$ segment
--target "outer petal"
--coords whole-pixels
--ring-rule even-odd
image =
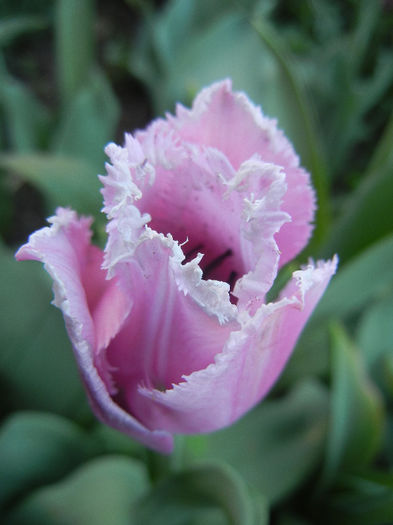
[[[181,381],[182,375],[206,368],[223,348],[231,332],[240,328],[235,319],[236,307],[229,302],[228,284],[216,281],[204,281],[196,259],[185,265],[181,264],[184,257],[176,242],[148,229],[129,259],[117,264],[115,270],[122,287],[133,299],[133,306],[129,317],[123,328],[107,348],[107,357],[113,371],[113,378],[119,390],[116,401],[150,428],[157,428],[156,422],[150,418],[151,402],[139,393],[139,387],[163,389],[171,388],[172,384]]]
[[[293,279],[284,290],[281,299],[276,303],[261,306],[253,318],[244,314],[242,330],[232,333],[222,353],[217,355],[215,363],[203,370],[184,377],[185,381],[164,392],[141,388],[141,392],[157,406],[150,414],[157,428],[164,428],[172,432],[209,432],[230,424],[248,410],[266,394],[281,372],[292,350],[301,331],[335,271],[337,260],[318,264],[316,268],[312,265],[295,273]]]
[[[299,166],[299,160],[292,146],[281,130],[277,129],[276,121],[264,116],[259,107],[254,106],[244,93],[232,92],[230,79],[212,85],[202,90],[195,100],[191,111],[178,104],[175,118],[167,115],[172,129],[176,130],[181,140],[213,147],[224,153],[236,170],[245,161],[257,153],[264,162],[273,163],[284,168],[288,189],[281,208],[292,217],[291,223],[285,224],[275,238],[282,253],[280,266],[292,259],[306,244],[310,236],[312,228],[310,222],[313,218],[315,206],[314,192],[311,187],[308,173]]]
[[[172,438],[167,432],[151,432],[138,421],[115,404],[110,395],[114,392],[104,353],[99,352],[116,334],[121,327],[130,309],[129,301],[117,286],[115,280],[107,281],[105,272],[101,269],[102,253],[90,243],[89,219],[85,218],[78,219],[74,211],[58,208],[56,216],[49,220],[53,225],[49,228],[44,228],[30,236],[29,242],[16,253],[17,260],[35,259],[43,262],[54,283],[54,304],[62,310],[82,378],[84,382],[94,411],[101,420],[110,425],[162,452],[169,452],[172,447]]]

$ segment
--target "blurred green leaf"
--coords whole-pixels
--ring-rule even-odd
[[[305,13],[302,18],[303,25],[312,24],[313,32],[315,34],[317,41],[328,45],[332,39],[337,38],[342,30],[344,20],[340,11],[340,6],[328,0],[306,0],[305,4],[308,6],[304,9]]]
[[[326,234],[330,221],[330,214],[327,189],[327,165],[322,153],[321,143],[317,135],[318,131],[315,125],[313,110],[310,97],[306,98],[304,81],[295,66],[294,59],[290,57],[284,46],[284,42],[279,39],[278,33],[274,31],[272,26],[260,18],[252,23],[261,39],[276,59],[281,78],[276,83],[276,89],[282,89],[282,95],[273,115],[278,117],[288,135],[293,141],[303,163],[310,170],[312,179],[317,195],[318,206],[316,212],[315,226],[312,239],[307,249],[311,253],[315,250],[314,246],[320,243]]]
[[[390,390],[393,395],[393,383],[388,375],[389,369],[386,359],[393,354],[393,331],[392,327],[393,313],[393,293],[369,307],[359,321],[359,326],[357,332],[357,345],[362,354],[365,363],[370,373],[380,386],[386,390]]]
[[[31,183],[41,190],[47,200],[49,213],[52,213],[57,206],[71,207],[81,213],[100,217],[99,213],[101,205],[100,184],[93,166],[82,160],[69,157],[44,154],[30,154],[28,155],[0,155],[0,166],[18,174],[22,179]]]
[[[393,156],[390,162],[383,163],[381,158],[377,163],[376,172],[370,172],[364,177],[356,190],[347,201],[343,214],[333,227],[330,238],[323,250],[322,255],[327,256],[333,253],[339,253],[340,259],[344,262],[356,255],[369,245],[393,231],[393,215],[392,211],[393,193]]]
[[[393,352],[391,351],[385,354],[382,359],[382,366],[381,366],[383,374],[383,386],[388,394],[391,400],[393,400]]]
[[[366,0],[357,1],[355,17],[356,16],[354,29],[349,42],[350,50],[347,55],[348,65],[351,71],[358,72],[360,68],[371,39],[372,39],[378,19],[381,15],[382,5],[377,2],[371,4]]]
[[[6,178],[0,172],[0,237],[5,235],[12,221],[13,213],[13,206],[11,194],[11,189],[7,183]]]
[[[312,525],[312,523],[306,519],[300,518],[298,516],[283,512],[282,514],[281,512],[277,521],[277,525]]]
[[[358,476],[346,476],[340,484],[340,490],[330,498],[326,505],[321,509],[321,514],[324,518],[322,522],[330,525],[332,523],[339,525],[390,525],[393,521],[393,474],[373,473],[368,475]]]
[[[67,420],[55,415],[36,412],[19,412],[7,418],[0,429],[0,508],[13,503],[29,491],[58,480],[78,465],[92,456],[95,452],[92,440],[74,424]]]
[[[93,30],[94,20],[94,0],[57,0],[56,5],[56,20],[55,24],[56,46],[56,62],[59,87],[63,102],[63,105],[67,105],[81,88],[84,86],[89,76],[93,61],[94,43],[94,34]]]
[[[328,403],[327,394],[324,388],[316,382],[302,383],[283,399],[266,401],[229,428],[207,436],[199,436],[188,439],[192,456],[222,460],[235,467],[248,483],[257,488],[273,503],[280,500],[301,484],[310,473],[320,458],[326,431]]]
[[[14,79],[6,73],[2,66],[0,69],[0,108],[3,115],[7,133],[6,137],[10,147],[19,152],[29,152],[42,147],[45,143],[49,130],[50,118],[48,110],[38,101],[25,85]]]
[[[6,18],[10,18],[17,17],[22,14],[26,14],[30,16],[37,15],[45,15],[51,8],[54,0],[19,0],[16,2],[13,0],[2,0],[0,4],[0,16]]]
[[[383,2],[356,1],[350,10],[346,11],[341,5],[329,3],[329,11],[337,10],[331,19],[337,21],[329,25],[328,16],[322,17],[325,10],[321,5],[323,3],[319,0],[312,3],[319,16],[313,15],[313,19],[331,30],[325,32],[319,43],[308,33],[306,28],[310,21],[304,20],[303,27],[296,27],[292,29],[305,44],[305,49],[301,50],[302,71],[306,78],[306,83],[316,100],[325,144],[325,151],[329,153],[329,173],[345,182],[358,166],[363,170],[364,164],[373,151],[373,141],[369,138],[380,135],[380,124],[386,120],[386,108],[390,109],[389,98],[389,91],[393,78],[393,54],[386,42],[390,39],[389,9],[384,8]],[[322,35],[319,29],[317,34]]]
[[[353,31],[349,34],[341,37],[340,51],[337,57],[333,80],[337,83],[333,88],[332,94],[335,98],[335,111],[331,111],[329,143],[335,153],[331,160],[332,166],[335,173],[342,173],[341,166],[346,160],[351,149],[355,144],[367,136],[368,128],[366,118],[367,112],[376,105],[384,93],[390,86],[393,79],[393,55],[382,51],[375,63],[373,74],[365,78],[362,69],[366,61],[366,55],[370,42],[375,34],[378,21],[381,15],[382,6],[381,2],[370,2],[363,0],[357,3],[355,17],[356,23]],[[340,140],[336,141],[339,135]]]
[[[386,455],[391,471],[393,468],[393,414],[390,412],[388,415],[386,427],[385,448]]]
[[[42,16],[33,16],[23,15],[0,19],[0,47],[5,46],[12,42],[16,38],[21,35],[46,28],[48,25],[48,20]]]
[[[88,410],[81,382],[77,372],[70,343],[66,335],[63,320],[60,313],[50,304],[51,296],[49,280],[40,265],[32,263],[16,263],[10,250],[0,246],[1,313],[0,320],[0,331],[2,335],[2,349],[0,353],[0,376],[3,389],[2,396],[3,407],[29,409],[47,410],[75,417],[80,416],[81,411]]]
[[[332,280],[314,314],[312,322],[320,322],[321,318],[336,317],[342,317],[359,310],[365,305],[380,295],[384,296],[391,288],[393,281],[392,263],[393,257],[393,235],[389,235],[372,245],[338,269],[338,273]]]
[[[329,367],[329,336],[327,326],[323,323],[309,323],[301,334],[294,351],[288,363],[274,388],[278,390],[285,388],[291,388],[297,381],[314,376],[321,377],[326,377]]]
[[[153,525],[170,525],[203,524],[262,525],[267,524],[267,509],[260,501],[258,506],[248,492],[245,484],[235,471],[226,464],[212,463],[195,465],[180,473],[163,480],[139,502],[135,510],[134,520],[136,524]]]
[[[107,143],[115,138],[115,130],[119,114],[119,107],[110,85],[103,74],[97,70],[91,73],[86,82],[69,102],[54,136],[53,148],[56,153],[69,156],[89,162],[97,172],[103,173],[105,159],[104,148]]]
[[[385,128],[382,136],[374,150],[373,155],[368,166],[367,170],[369,174],[377,174],[386,170],[389,166],[392,167],[393,165],[393,150],[392,146],[393,140],[393,111]]]
[[[159,14],[150,29],[153,33],[147,41],[148,32],[142,31],[142,41],[137,48],[138,52],[133,55],[130,64],[131,71],[148,85],[152,95],[156,113],[162,113],[173,108],[175,102],[182,101],[189,103],[199,89],[212,82],[230,76],[233,80],[235,88],[245,90],[251,98],[260,102],[261,94],[264,102],[264,111],[270,112],[265,100],[270,100],[273,107],[277,94],[271,83],[277,73],[273,58],[263,48],[256,33],[251,29],[245,17],[232,12],[194,29],[192,25],[193,19],[184,22],[188,32],[188,38],[179,46],[176,39],[179,31],[171,31],[171,21],[179,18],[188,2],[191,11],[192,2],[177,1],[169,3],[166,10]],[[250,70],[244,61],[244,57],[254,57],[258,66]]]
[[[356,351],[341,325],[335,324],[331,327],[332,341],[332,385],[331,412],[325,463],[322,477],[323,483],[330,483],[340,470],[348,471],[360,469],[366,465],[372,460],[381,444],[383,428],[383,413],[381,401],[377,391],[367,377]]]
[[[148,484],[146,472],[142,464],[132,459],[120,456],[107,456],[92,461],[80,468],[62,482],[39,490],[26,499],[15,512],[11,514],[7,522],[8,525],[85,525],[89,523],[96,525],[139,525],[144,522],[134,522],[131,517],[132,505],[146,491]]]
[[[91,432],[91,436],[97,442],[105,454],[116,454],[141,458],[146,452],[145,447],[140,443],[132,439],[127,435],[116,430],[104,424],[99,423]]]

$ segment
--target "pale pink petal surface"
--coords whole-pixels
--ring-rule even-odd
[[[283,202],[282,209],[290,214],[292,221],[284,226],[275,238],[282,253],[280,265],[285,264],[300,252],[305,246],[311,234],[311,224],[315,208],[315,199],[308,173],[300,167],[298,158],[291,144],[277,125],[276,121],[264,116],[260,108],[252,104],[245,94],[232,91],[230,79],[212,85],[204,89],[196,98],[190,111],[179,104],[177,108],[176,117],[169,120],[171,126],[176,130],[183,141],[200,143],[214,147],[225,154],[236,170],[240,164],[257,153],[264,162],[270,162],[282,167],[285,171],[288,190]]]
[[[56,216],[48,220],[53,224],[50,228],[44,228],[30,236],[29,242],[16,253],[17,260],[26,260],[31,259],[43,262],[54,283],[54,304],[62,310],[70,339],[73,345],[80,372],[96,415],[106,423],[142,441],[147,445],[163,452],[169,452],[172,447],[172,436],[165,432],[151,432],[132,416],[120,408],[111,397],[115,391],[108,369],[105,354],[100,354],[103,348],[117,333],[128,314],[130,307],[128,299],[117,286],[115,280],[109,281],[105,279],[105,272],[101,270],[102,252],[90,244],[90,220],[85,218],[78,219],[74,211],[58,208]]]
[[[140,388],[141,392],[156,405],[151,417],[159,427],[165,428],[172,432],[208,432],[227,426],[241,416],[266,394],[281,372],[302,329],[336,269],[336,260],[321,265],[296,272],[293,279],[283,292],[282,297],[278,302],[262,306],[253,317],[244,316],[241,320],[241,330],[232,333],[222,352],[216,356],[215,363],[210,365],[205,369],[184,377],[184,381],[165,392]]]

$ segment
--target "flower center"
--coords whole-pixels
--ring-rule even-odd
[[[227,197],[226,192],[227,188],[220,178],[212,175],[208,177],[192,163],[187,163],[176,170],[167,171],[162,168],[157,169],[154,184],[144,188],[142,198],[135,203],[141,212],[146,212],[151,216],[150,227],[158,232],[165,234],[170,233],[182,246],[185,257],[184,264],[190,261],[200,253],[204,256],[199,264],[202,270],[204,279],[227,282],[232,290],[237,279],[248,271],[243,259],[241,239],[242,217],[241,219],[242,201],[241,196],[235,192]]]
[[[200,264],[203,274],[203,280],[213,279],[219,280],[229,283],[231,290],[232,290],[237,279],[238,273],[235,269],[230,269],[230,265],[233,264],[233,251],[230,247],[212,259],[207,263],[205,263],[203,258]],[[190,261],[199,253],[205,254],[206,250],[203,244],[201,243],[193,248],[185,252],[185,259],[182,264],[185,264]]]

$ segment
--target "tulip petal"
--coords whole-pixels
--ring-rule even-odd
[[[312,228],[310,222],[313,218],[315,207],[315,196],[310,184],[309,174],[299,166],[299,160],[291,144],[277,125],[276,120],[270,119],[263,115],[260,107],[254,105],[244,93],[237,92],[233,93],[230,79],[213,84],[202,90],[196,98],[190,110],[178,104],[175,117],[167,116],[170,124],[182,140],[192,143],[199,143],[216,148],[226,155],[236,170],[242,162],[257,154],[265,161],[282,167],[285,171],[288,190],[284,198],[282,209],[291,216],[292,222],[284,225],[276,237],[277,243],[282,254],[280,261],[281,266],[298,254],[306,244],[311,234]]]
[[[104,353],[100,352],[118,332],[128,314],[130,306],[129,301],[116,284],[116,280],[106,281],[106,272],[101,270],[102,252],[90,244],[91,233],[89,227],[91,220],[87,218],[78,219],[74,211],[58,208],[56,216],[49,219],[53,226],[44,228],[31,235],[27,244],[21,247],[15,256],[19,260],[33,259],[43,262],[54,283],[54,304],[62,310],[69,336],[72,342],[76,358],[93,410],[102,421],[162,452],[171,452],[173,439],[167,432],[151,432],[138,421],[115,404],[110,395],[114,392],[114,388]]]
[[[236,320],[237,308],[229,301],[229,285],[219,281],[203,280],[198,258],[183,265],[184,255],[178,243],[172,239],[147,228],[132,253],[113,268],[123,291],[132,298],[133,304],[130,314],[123,328],[108,346],[106,353],[114,381],[119,391],[114,397],[118,404],[145,422],[149,420],[150,403],[137,391],[141,386],[160,389],[170,388],[172,384],[181,381],[182,376],[204,368],[214,361],[215,355],[220,352],[232,331],[237,330],[239,326]]]
[[[283,197],[287,189],[284,172],[278,167],[261,161],[257,158],[251,158],[240,166],[233,183],[238,190],[247,183],[249,195],[242,191],[243,203],[243,219],[241,240],[244,265],[249,271],[236,282],[233,293],[239,300],[238,305],[239,310],[246,308],[252,315],[264,301],[265,296],[271,287],[277,274],[279,264],[280,254],[275,237],[285,223],[291,220],[289,215],[281,209]]]
[[[163,392],[140,387],[140,392],[150,400],[155,408],[151,410],[150,416],[156,428],[164,428],[172,432],[192,433],[197,432],[210,432],[230,424],[258,402],[269,390],[281,372],[290,354],[301,331],[335,271],[337,262],[335,258],[327,263],[310,264],[306,269],[295,272],[293,278],[283,291],[281,298],[278,302],[262,305],[252,318],[244,313],[241,330],[232,333],[223,351],[216,356],[216,361],[205,369],[183,377],[184,382],[174,385],[172,389]]]

